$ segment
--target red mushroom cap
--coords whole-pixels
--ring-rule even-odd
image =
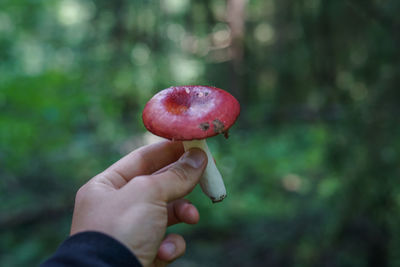
[[[184,141],[184,140],[203,139],[222,133],[226,134],[228,130],[235,122],[240,112],[240,106],[237,100],[230,94],[222,89],[206,86],[179,86],[165,89],[153,96],[145,106],[142,116],[145,127],[154,134],[168,139]]]

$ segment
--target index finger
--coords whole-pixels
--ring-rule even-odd
[[[101,176],[117,188],[121,187],[135,177],[141,175],[148,175],[153,173],[167,165],[178,160],[181,155],[183,154],[184,150],[181,142],[167,141],[162,141],[157,143],[145,146],[133,151],[106,169]]]

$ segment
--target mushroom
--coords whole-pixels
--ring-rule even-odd
[[[185,151],[191,148],[196,147],[205,151],[209,160],[206,168],[200,181],[200,185],[203,191],[214,203],[222,201],[226,196],[226,191],[222,177],[216,166],[213,158],[205,139],[222,133],[227,139],[228,135],[228,130],[235,122],[240,112],[240,106],[238,102],[232,95],[221,89],[208,86],[178,86],[168,88],[161,91],[152,97],[146,105],[143,111],[142,117],[145,127],[154,134],[171,140],[182,141]]]

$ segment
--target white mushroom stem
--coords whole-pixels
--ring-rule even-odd
[[[208,163],[206,168],[200,181],[200,185],[203,191],[212,201],[214,203],[222,201],[226,196],[226,191],[222,177],[220,173],[215,164],[214,159],[208,147],[205,139],[201,140],[183,141],[185,152],[191,148],[199,148],[206,152],[208,159]]]

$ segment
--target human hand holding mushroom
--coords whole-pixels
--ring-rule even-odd
[[[206,138],[214,136],[218,134],[223,134],[227,139],[229,128],[233,125],[240,113],[240,106],[237,100],[231,95],[225,91],[218,88],[206,86],[179,86],[168,88],[159,92],[146,104],[142,115],[144,124],[147,129],[154,134],[172,140],[176,140],[183,141],[185,150],[195,147],[200,148],[206,152],[208,159],[208,164],[200,181],[200,185],[203,191],[214,203],[222,201],[226,196],[226,191],[222,177],[215,164],[215,162],[205,140]]]
[[[77,192],[71,230],[71,235],[81,232],[90,231],[102,232],[113,237],[121,242],[134,253],[143,266],[163,266],[181,256],[185,251],[185,242],[182,236],[175,234],[170,234],[164,237],[167,226],[179,223],[196,224],[199,219],[199,214],[196,208],[188,201],[183,199],[197,184],[207,163],[207,159],[205,153],[199,149],[191,149],[185,153],[181,142],[165,141],[143,147],[130,153],[103,172],[93,178]]]
[[[71,230],[71,235],[87,231],[95,231],[107,234],[118,240],[131,250],[144,266],[163,266],[181,256],[185,250],[185,242],[182,236],[175,234],[164,236],[168,226],[178,223],[196,224],[200,218],[196,208],[183,197],[190,193],[199,181],[204,192],[215,202],[221,201],[226,195],[224,184],[206,143],[202,139],[222,133],[227,137],[227,132],[239,114],[239,104],[231,95],[220,89],[202,86],[187,86],[183,87],[173,87],[160,92],[151,99],[144,109],[143,119],[147,128],[154,133],[176,141],[166,141],[143,147],[132,152],[92,179],[77,192]]]

